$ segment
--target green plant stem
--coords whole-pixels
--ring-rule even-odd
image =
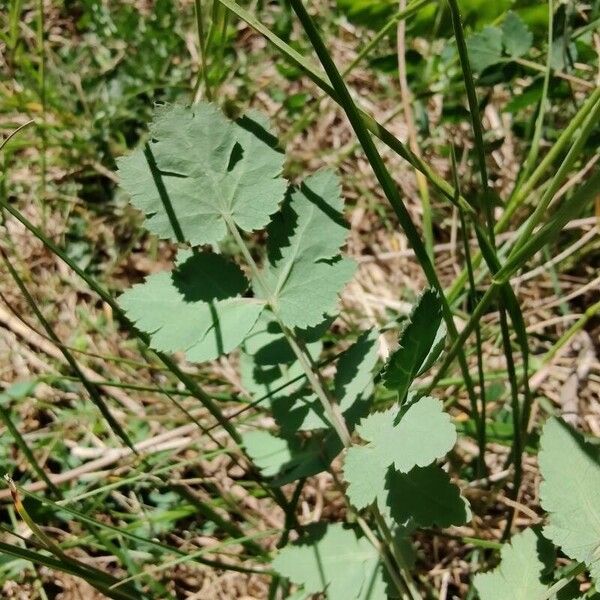
[[[308,380],[320,401],[329,421],[345,447],[350,446],[351,442],[350,434],[343,416],[339,409],[339,405],[331,399],[311,359],[302,343],[295,335],[280,319],[275,302],[269,300],[273,294],[265,282],[261,272],[256,264],[235,223],[228,216],[224,218],[229,230],[263,292],[272,311],[287,341],[298,360]]]
[[[493,206],[493,200],[489,193],[489,188],[482,123],[462,22],[457,0],[448,0],[453,26],[469,107],[477,157],[483,191],[483,202],[490,245],[490,260],[483,254],[493,275],[499,267],[496,255]],[[508,282],[503,288],[500,298],[499,314],[502,340],[511,390],[514,437],[513,458],[515,466],[514,492],[517,496],[522,477],[522,433],[520,425],[521,414],[518,397],[518,384],[515,372],[514,358],[511,343],[507,317],[507,307],[511,312],[511,318],[516,329],[520,329],[518,337],[520,343],[525,373],[524,378],[528,382],[527,368],[529,351],[527,335],[518,301]],[[513,516],[509,515],[507,532],[509,532]]]
[[[405,234],[414,251],[428,282],[440,295],[445,323],[451,336],[454,340],[458,335],[451,311],[431,260],[407,209],[401,199],[397,188],[387,169],[363,120],[340,74],[304,5],[301,0],[291,0],[291,4],[301,23],[339,98],[348,119],[368,159],[372,169],[396,215]],[[463,348],[458,350],[458,360],[464,377],[474,419],[479,422],[477,403]],[[480,447],[479,468],[484,469],[483,453],[485,449]]]
[[[600,170],[596,170],[584,185],[579,188],[568,201],[563,204],[550,221],[531,237],[529,241],[524,244],[515,255],[507,261],[497,273],[478,304],[473,311],[467,323],[448,351],[442,364],[425,393],[427,393],[437,385],[480,319],[499,292],[501,287],[514,273],[522,265],[559,233],[569,220],[577,214],[586,203],[596,197],[600,184]]]
[[[395,539],[378,507],[375,504],[371,510],[382,537],[388,546],[393,549],[393,555],[400,572],[402,578],[412,600],[421,600],[421,596],[412,578],[408,565],[401,549]]]
[[[405,592],[406,588],[404,582],[398,575],[396,567],[392,562],[389,554],[387,550],[381,542],[375,535],[373,531],[366,521],[361,516],[357,514],[356,519],[359,526],[369,541],[378,552],[379,553],[387,571],[397,591],[401,594],[401,598],[406,598]]]
[[[600,312],[600,300],[586,309],[583,315],[558,339],[549,351],[543,356],[543,363],[546,364],[550,362],[556,355],[561,348],[564,347],[575,334],[582,330],[589,321]]]

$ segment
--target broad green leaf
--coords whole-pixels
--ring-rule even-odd
[[[307,536],[299,542],[285,547],[277,555],[272,564],[274,570],[292,582],[303,587],[304,591],[308,594],[326,593],[327,600],[387,600],[386,586],[384,581],[377,551],[364,537],[357,537],[355,531],[338,524],[326,526],[320,524],[308,528]]]
[[[250,231],[264,228],[283,199],[287,182],[280,177],[284,156],[273,149],[259,136],[226,119],[216,107],[208,103],[200,103],[191,107],[171,106],[157,108],[153,122],[150,127],[150,142],[118,161],[119,173],[122,187],[131,197],[132,203],[146,215],[146,227],[163,239],[188,242],[192,245],[215,244],[225,237],[227,228],[224,217],[231,218],[241,230]],[[257,117],[256,125],[270,135],[267,125]]]
[[[421,295],[411,313],[400,335],[399,347],[391,356],[386,366],[384,374],[384,384],[388,389],[397,391],[400,399],[404,399],[413,380],[424,367],[428,367],[437,357],[443,348],[443,337],[440,341],[440,335],[442,320],[441,302],[438,294],[429,288]]]
[[[257,284],[256,290],[270,301],[282,321],[290,328],[307,328],[321,323],[325,317],[335,311],[338,294],[354,273],[356,265],[349,259],[340,257],[340,248],[346,237],[348,228],[342,213],[343,206],[337,177],[331,171],[323,171],[308,178],[298,189],[294,190],[283,206],[281,211],[275,215],[268,229],[269,236],[268,247],[269,264],[262,274],[268,289],[262,291]]]
[[[450,481],[448,474],[436,465],[430,465],[426,467],[416,467],[407,473],[399,473],[393,470],[389,470],[386,486],[389,491],[387,495],[387,504],[390,510],[390,515],[397,524],[422,527],[429,527],[436,526],[441,528],[462,525],[471,519],[471,513],[467,501],[461,497],[458,487]]]
[[[581,435],[570,428],[564,421],[552,418],[547,421],[543,429],[540,442],[539,465],[543,480],[540,487],[541,506],[549,513],[548,523],[544,529],[544,535],[561,548],[566,555],[587,565],[596,584],[600,583],[600,447],[586,442]]]
[[[342,448],[342,444],[335,434],[316,436],[306,440],[290,435],[283,435],[277,436],[265,431],[254,431],[243,434],[242,438],[244,447],[255,465],[259,468],[264,476],[272,479],[272,485],[281,486],[298,479],[315,475],[327,469],[333,459],[338,455]]]
[[[141,330],[151,335],[151,348],[165,352],[185,351],[187,359],[193,362],[200,362],[213,359],[236,348],[254,325],[265,305],[260,301],[239,297],[248,288],[248,282],[237,265],[220,255],[207,252],[193,254],[182,252],[173,271],[150,275],[143,283],[134,286],[121,295],[119,302],[130,320]]]
[[[505,50],[509,56],[516,57],[521,57],[530,49],[533,41],[533,35],[527,26],[520,17],[516,13],[509,11],[502,25],[502,38]]]
[[[503,33],[501,29],[491,26],[487,26],[480,32],[473,35],[467,39],[467,44],[469,59],[473,69],[477,72],[481,72],[487,68],[502,61],[502,49]]]
[[[474,584],[481,600],[531,600],[539,597],[548,590],[547,582],[549,573],[554,565],[554,552],[551,544],[532,529],[528,529],[514,536],[510,542],[503,545],[501,552],[501,564],[491,572],[475,575]]]
[[[407,473],[417,466],[424,467],[446,454],[456,442],[456,430],[449,417],[443,410],[442,403],[438,400],[427,396],[413,403],[403,412],[396,408],[373,414],[362,420],[356,429],[361,438],[369,443],[364,446],[353,446],[348,449],[344,465],[344,475],[348,484],[347,495],[354,506],[360,509],[385,496],[386,475],[390,467],[402,473]]]

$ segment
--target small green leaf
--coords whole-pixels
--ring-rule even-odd
[[[386,366],[384,374],[384,384],[388,389],[397,391],[400,399],[404,399],[413,380],[424,367],[428,368],[435,360],[443,348],[443,328],[440,333],[442,319],[441,302],[438,294],[429,288],[421,295],[411,313],[400,335],[399,347],[391,356]]]
[[[564,421],[552,418],[547,421],[543,429],[540,442],[539,465],[543,479],[540,489],[541,505],[549,514],[548,523],[544,529],[544,535],[561,548],[566,555],[587,565],[595,582],[600,585],[600,447],[586,442],[580,434],[570,428]]]
[[[358,434],[369,443],[364,446],[353,446],[348,449],[344,465],[344,475],[348,484],[347,495],[354,506],[360,509],[385,496],[386,475],[390,467],[402,473],[407,473],[416,466],[424,467],[446,454],[456,442],[456,430],[449,417],[443,410],[442,402],[429,396],[412,403],[402,414],[399,408],[393,408],[383,412],[375,413],[362,420],[357,428]]]
[[[213,359],[236,348],[254,325],[264,306],[263,302],[238,296],[248,288],[248,283],[238,266],[221,255],[205,252],[191,255],[188,251],[179,255],[174,271],[150,275],[143,283],[134,286],[121,295],[119,302],[128,317],[138,328],[151,336],[151,348],[165,352],[185,351],[187,359],[193,362],[201,362]]]
[[[326,316],[334,313],[339,292],[352,277],[356,267],[354,261],[340,257],[340,248],[346,239],[348,227],[342,213],[343,206],[337,177],[331,171],[323,171],[310,177],[286,200],[281,211],[274,216],[269,228],[268,253],[270,265],[266,268],[263,274],[268,290],[262,290],[263,298],[271,301],[281,320],[290,328],[307,328],[321,323]]]
[[[200,103],[191,107],[175,106],[158,107],[150,131],[150,140],[145,146],[118,160],[119,174],[122,187],[131,197],[132,203],[145,214],[147,228],[161,238],[188,242],[192,245],[215,244],[225,237],[227,228],[224,217],[231,218],[241,230],[252,231],[264,228],[283,199],[287,185],[281,176],[284,156],[273,149],[262,138],[227,120],[215,106],[207,103]],[[262,121],[256,124],[269,136],[268,126]]]
[[[474,71],[481,72],[487,68],[502,61],[502,49],[503,33],[501,29],[491,26],[487,26],[480,32],[473,35],[467,39],[467,44],[469,59]]]
[[[299,542],[285,547],[278,553],[273,562],[274,570],[294,583],[301,586],[307,594],[316,594],[326,592],[327,600],[387,600],[386,588],[377,550],[363,537],[357,537],[355,531],[338,524],[329,525],[319,524],[309,528],[305,537]]]
[[[532,529],[528,529],[523,532],[514,536],[511,542],[504,545],[501,551],[501,564],[491,572],[475,575],[474,584],[481,600],[531,600],[539,597],[548,590],[548,586],[542,581],[547,581],[548,575],[554,564],[554,552],[551,544]]]
[[[407,473],[399,473],[392,470],[388,473],[387,488],[389,492],[387,496],[387,504],[390,510],[391,517],[399,524],[407,526],[429,527],[436,526],[442,528],[463,525],[471,519],[471,513],[467,501],[461,497],[458,487],[451,482],[448,474],[435,464],[422,468],[417,466]]]
[[[334,380],[334,396],[351,431],[358,420],[367,414],[369,405],[368,401],[373,389],[373,370],[376,364],[378,356],[378,332],[374,330],[360,335],[356,342],[342,353],[337,362],[337,368]],[[330,427],[321,404],[315,394],[304,395],[294,398],[282,398],[273,406],[275,418],[282,427],[292,431],[302,430],[307,431],[326,428]]]
[[[265,431],[252,431],[242,435],[243,443],[249,456],[265,477],[272,478],[273,486],[281,486],[301,478],[310,477],[327,469],[331,462],[339,453],[343,447],[336,434],[318,435],[305,440],[292,435],[282,434],[277,436]]]
[[[532,45],[533,39],[533,35],[527,26],[519,16],[519,15],[509,10],[502,26],[502,38],[505,50],[509,56],[518,57],[525,55]]]

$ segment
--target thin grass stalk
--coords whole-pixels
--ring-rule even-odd
[[[583,124],[581,133],[575,140],[551,181],[550,185],[541,198],[534,211],[525,224],[524,228],[519,238],[514,244],[509,255],[509,259],[523,245],[529,240],[531,235],[535,228],[541,221],[545,215],[550,204],[576,160],[583,146],[600,118],[600,99],[593,108],[585,122]]]
[[[568,124],[557,140],[540,162],[529,178],[514,190],[503,211],[495,227],[495,232],[499,233],[505,231],[517,209],[528,199],[543,176],[557,159],[585,121],[595,106],[600,100],[600,86],[590,96]],[[457,301],[467,280],[467,274],[464,270],[455,280],[448,291],[448,299],[451,304]],[[478,268],[482,258],[482,253],[478,252],[472,259],[474,268]]]
[[[45,219],[46,208],[44,203],[46,194],[47,162],[47,148],[48,144],[47,135],[47,117],[46,113],[47,107],[46,80],[46,63],[45,40],[45,21],[44,4],[43,0],[38,0],[37,7],[37,19],[36,38],[38,49],[38,83],[41,111],[41,123],[40,132],[41,150],[40,155],[41,159],[40,182],[40,205],[42,218]]]
[[[81,278],[111,309],[113,313],[126,328],[147,346],[149,346],[149,337],[135,328],[110,293],[103,288],[98,282],[79,267],[68,255],[43,233],[41,229],[32,224],[21,212],[0,197],[0,206],[8,212],[20,222],[52,252]],[[241,444],[241,436],[229,419],[224,416],[220,409],[207,393],[203,391],[193,378],[180,369],[170,356],[164,353],[155,351],[156,355],[160,360],[186,388],[193,397],[197,398],[237,444]]]
[[[420,156],[420,152],[412,106],[412,95],[408,83],[406,68],[406,24],[402,18],[397,24],[397,34],[398,74],[403,111],[408,132],[410,150],[417,156]],[[423,212],[422,219],[424,243],[431,260],[434,261],[432,218],[430,196],[426,178],[419,170],[415,169],[415,175]],[[406,11],[406,0],[400,0],[400,11]]]
[[[129,436],[113,415],[102,397],[99,387],[87,379],[73,356],[60,342],[60,340],[49,323],[39,309],[34,299],[8,257],[4,251],[0,250],[4,262],[11,276],[17,285],[23,296],[47,334],[56,344],[69,366],[79,379],[89,395],[91,400],[95,404],[113,432],[136,454],[138,454]]]
[[[407,209],[401,199],[397,188],[380,155],[368,129],[322,39],[301,0],[291,0],[291,4],[301,23],[338,96],[342,100],[341,104],[379,182],[401,225],[427,279],[429,285],[439,293],[442,304],[444,319],[451,337],[455,339],[458,335],[451,311],[431,260]],[[477,403],[463,348],[458,351],[458,359],[464,378],[474,419],[479,420]],[[479,469],[484,468],[483,453],[479,458]]]
[[[350,74],[379,44],[393,29],[395,25],[415,14],[423,7],[434,0],[413,0],[405,8],[400,10],[392,16],[373,38],[362,48],[351,62],[342,72],[342,76],[345,80]],[[304,113],[298,118],[296,123],[289,132],[285,134],[284,141],[288,141],[300,132],[318,114],[320,106],[324,99],[330,96],[326,93],[322,93],[316,100],[315,105],[311,108],[309,113]]]
[[[483,255],[493,274],[499,267],[496,252],[493,206],[493,200],[489,193],[489,186],[481,116],[461,18],[457,0],[448,0],[453,26],[469,107],[477,157],[483,192],[482,198],[486,219],[487,229],[490,245],[490,257]],[[521,419],[521,410],[518,398],[518,384],[515,373],[514,360],[507,318],[507,307],[510,311],[513,324],[519,331],[518,339],[520,343],[525,372],[524,380],[528,381],[528,356],[529,352],[527,335],[518,301],[508,283],[502,289],[499,311],[502,340],[511,390],[513,426],[515,436],[513,458],[515,466],[514,488],[517,496],[521,481],[522,444]],[[509,523],[513,519],[509,516]],[[529,391],[527,386],[526,395]]]
[[[196,101],[201,82],[203,82],[206,96],[209,101],[212,99],[212,93],[208,76],[207,63],[207,42],[204,30],[203,14],[202,9],[202,0],[194,0],[194,7],[200,60],[200,64],[201,74],[200,72],[194,90],[194,101]]]
[[[58,495],[58,489],[52,482],[35,457],[33,452],[17,428],[12,421],[10,414],[6,408],[2,404],[6,394],[0,393],[0,419],[14,440],[16,445],[24,455],[34,472],[41,480],[45,482],[48,487],[54,495]]]
[[[514,256],[507,261],[497,273],[478,304],[473,311],[468,321],[458,337],[450,347],[440,368],[427,388],[426,393],[436,387],[450,365],[458,354],[479,320],[500,291],[501,286],[508,281],[517,270],[560,232],[569,220],[579,213],[586,204],[597,196],[597,191],[600,187],[600,169],[597,169],[585,184],[577,190],[569,200],[563,204],[553,217],[551,221],[534,234],[528,242],[524,244]]]
[[[478,429],[478,434],[479,438],[478,442],[480,447],[486,447],[486,420],[487,406],[486,397],[487,395],[483,359],[483,348],[481,330],[481,325],[477,323],[475,329],[475,336],[477,359],[477,372],[479,387],[480,407],[480,426]],[[476,286],[470,251],[468,229],[464,213],[461,208],[458,208],[460,223],[461,235],[469,284],[468,295],[469,311],[476,305]],[[453,170],[454,186],[458,192],[459,186],[457,167],[454,146],[452,146],[452,166]]]
[[[530,149],[523,165],[523,169],[519,177],[517,187],[522,181],[527,179],[533,170],[538,157],[546,109],[552,63],[553,33],[553,0],[548,0],[548,34],[547,41],[548,49],[541,97],[535,123],[535,127]]]

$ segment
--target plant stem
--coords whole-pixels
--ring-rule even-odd
[[[444,291],[425,247],[406,207],[400,197],[398,190],[377,149],[369,131],[322,39],[301,0],[291,0],[291,4],[312,44],[319,59],[332,84],[350,123],[368,159],[372,169],[396,215],[409,242],[412,247],[430,286],[439,293],[442,304],[444,318],[448,331],[453,339],[457,338],[458,334],[449,305],[444,295]],[[477,404],[473,386],[464,352],[461,347],[458,351],[458,359],[464,378],[474,419],[479,421]],[[483,464],[483,454],[479,458],[480,468]]]
[[[360,515],[356,515],[357,522],[365,535],[374,548],[378,551],[394,585],[403,599],[406,598],[405,589],[405,585],[398,575],[396,567],[393,564],[386,549],[367,523]]]
[[[318,373],[315,369],[311,359],[302,343],[293,332],[283,323],[278,314],[276,303],[272,300],[273,292],[266,283],[259,268],[254,260],[235,223],[229,216],[223,216],[231,234],[244,257],[264,295],[281,329],[314,391],[319,399],[329,421],[345,447],[350,446],[351,442],[350,434],[338,404],[331,399]]]

